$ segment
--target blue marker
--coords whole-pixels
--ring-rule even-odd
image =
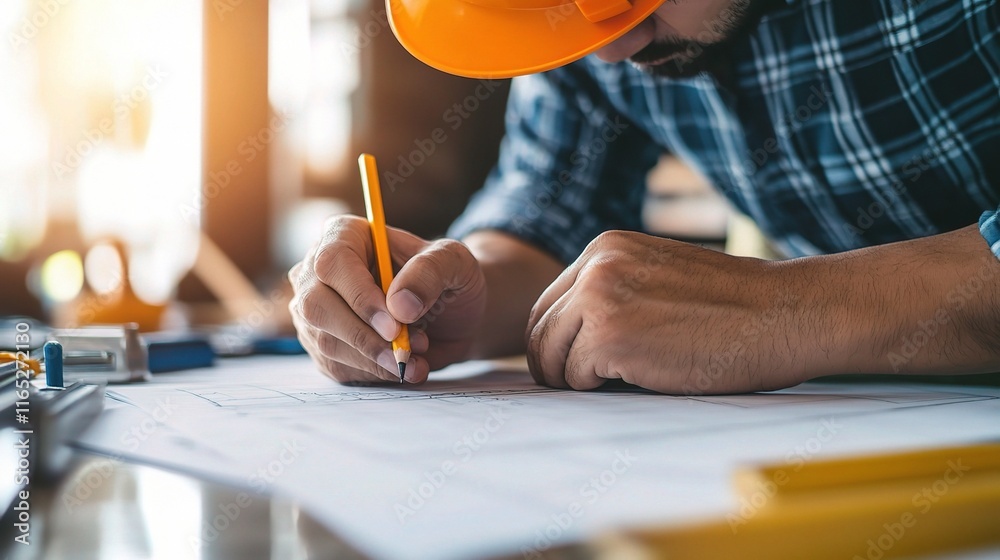
[[[44,344],[43,350],[46,378],[47,387],[64,388],[63,373],[63,350],[61,344],[55,341],[49,341]]]

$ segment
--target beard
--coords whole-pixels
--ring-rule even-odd
[[[709,70],[715,65],[737,40],[756,25],[764,10],[760,6],[766,2],[750,0],[735,0],[712,21],[705,24],[705,31],[719,38],[709,42],[702,41],[692,38],[670,37],[656,40],[628,59],[638,69],[655,76],[670,78],[688,78]]]

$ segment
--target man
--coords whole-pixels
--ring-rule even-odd
[[[561,3],[542,0],[391,0],[392,28],[410,52],[440,69],[475,77],[536,73],[514,79],[500,159],[487,184],[451,229],[454,240],[426,241],[398,229],[389,232],[393,255],[402,265],[386,298],[373,280],[370,233],[364,219],[343,216],[330,221],[322,241],[289,273],[297,292],[291,307],[301,339],[322,371],[341,382],[398,381],[388,343],[402,325],[410,324],[414,354],[405,380],[419,384],[434,369],[469,358],[526,352],[534,379],[550,386],[587,390],[614,378],[666,393],[723,393],[778,389],[823,375],[842,373],[950,374],[996,371],[1000,364],[1000,234],[995,211],[1000,200],[1000,4],[995,0],[879,0],[859,3],[828,0],[640,0],[623,6],[615,0]],[[665,150],[695,166],[794,259],[772,262],[731,256],[638,232],[645,174]]]

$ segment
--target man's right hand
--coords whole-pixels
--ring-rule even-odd
[[[425,382],[429,371],[466,359],[477,336],[487,303],[486,281],[479,262],[462,242],[445,239],[431,242],[399,229],[387,228],[394,266],[401,266],[387,294],[383,294],[378,282],[371,233],[367,220],[356,216],[339,216],[328,221],[322,240],[288,273],[295,293],[289,307],[301,342],[323,373],[340,382],[399,381],[390,343],[403,325],[411,324],[410,335],[412,355],[406,369],[406,381],[416,383]]]

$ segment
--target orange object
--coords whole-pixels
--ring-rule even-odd
[[[380,187],[375,158],[368,154],[362,154],[358,159],[361,172],[367,215],[372,233],[374,249],[382,290],[387,293],[393,279],[393,272]],[[392,342],[392,349],[399,368],[400,383],[402,383],[405,375],[405,366],[410,356],[411,351],[407,325],[404,324],[395,338]]]
[[[4,351],[0,353],[0,363],[18,362],[20,369],[26,369],[32,372],[31,378],[32,377],[40,375],[42,371],[41,362],[37,359],[19,359],[17,353]]]
[[[166,310],[166,305],[148,303],[139,298],[132,289],[129,277],[129,261],[124,243],[119,240],[109,240],[110,245],[117,251],[121,265],[120,275],[121,281],[116,289],[107,294],[98,294],[86,289],[68,306],[69,318],[64,321],[54,321],[54,323],[62,323],[66,326],[104,325],[119,325],[129,323],[136,323],[140,331],[145,332],[160,330],[163,316]]]
[[[399,41],[414,57],[439,70],[465,77],[495,79],[546,71],[579,59],[620,37],[653,13],[666,0],[508,0],[386,0],[390,26]]]

